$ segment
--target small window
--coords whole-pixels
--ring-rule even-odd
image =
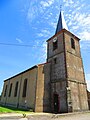
[[[57,58],[54,58],[54,64],[57,64]]]
[[[53,50],[56,50],[58,46],[58,44],[57,40],[53,42]]]
[[[71,48],[75,49],[75,42],[73,38],[71,38]]]
[[[6,84],[4,95],[4,97],[6,97],[7,87],[7,86]]]
[[[24,80],[23,88],[23,92],[22,97],[26,97],[27,85],[27,79]]]
[[[12,86],[12,82],[10,85],[9,94],[9,98],[11,96]]]
[[[18,87],[18,81],[17,81],[15,86],[14,97],[18,96],[17,95]]]

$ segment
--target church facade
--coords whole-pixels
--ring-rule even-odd
[[[68,112],[83,111],[88,110],[87,88],[87,85],[85,79],[83,64],[80,51],[80,42],[79,44],[80,39],[69,31],[67,28],[62,11],[61,10],[59,18],[55,35],[51,37],[51,38],[47,40],[47,59],[46,63],[41,64],[34,66],[31,68],[4,81],[4,85],[1,98],[0,104],[4,105],[5,106],[10,106],[14,107],[27,109],[31,109],[36,112],[50,112],[61,113]]]

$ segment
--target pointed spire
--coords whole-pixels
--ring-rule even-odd
[[[60,30],[64,29],[68,30],[68,28],[65,21],[64,17],[63,12],[61,9],[61,6],[60,8],[60,13],[58,22],[55,34],[57,34]]]

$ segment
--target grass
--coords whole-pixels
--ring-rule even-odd
[[[15,113],[28,114],[32,112],[28,111],[27,111],[15,108],[7,107],[0,106],[0,113]]]

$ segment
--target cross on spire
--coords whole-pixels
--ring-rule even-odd
[[[62,11],[62,5],[60,5],[60,11]]]

